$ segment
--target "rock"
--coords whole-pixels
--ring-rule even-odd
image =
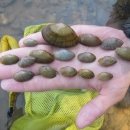
[[[0,0],[0,5],[1,7],[5,7],[14,1],[16,0]]]

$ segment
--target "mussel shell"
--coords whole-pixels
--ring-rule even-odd
[[[78,75],[83,78],[87,79],[91,79],[94,78],[94,74],[91,70],[87,69],[81,69],[78,71]]]
[[[49,78],[53,78],[56,77],[57,72],[52,68],[48,66],[41,66],[39,69],[40,74],[45,77]]]
[[[99,80],[104,81],[110,80],[114,77],[113,76],[111,73],[107,72],[103,72],[99,74],[98,73],[97,77]]]
[[[24,70],[22,70],[18,72],[13,75],[14,80],[19,81],[17,82],[22,82],[27,81],[33,78],[34,75],[35,74],[30,71]]]
[[[102,43],[100,39],[96,36],[95,36],[92,34],[82,34],[78,37],[80,37],[80,43],[83,45],[92,47],[100,45]]]
[[[50,62],[54,61],[54,56],[50,53],[44,50],[34,50],[32,51],[31,51],[29,55],[35,57],[36,58],[36,62],[39,63],[52,63]]]
[[[17,63],[19,60],[19,58],[17,56],[9,54],[8,54],[6,55],[5,55],[0,58],[0,61],[2,64],[9,65]]]
[[[35,57],[31,56],[26,56],[22,58],[21,58],[18,63],[19,66],[23,68],[26,67],[27,67],[35,63],[36,59]]]
[[[98,61],[99,65],[107,67],[108,66],[115,65],[113,64],[117,63],[117,61],[114,57],[110,56],[104,56],[104,57],[99,59]]]
[[[23,43],[24,45],[30,47],[36,46],[38,43],[37,41],[30,38],[26,39],[23,41]]]
[[[70,47],[77,45],[79,41],[79,37],[77,35],[71,27],[62,23],[56,23],[58,24],[53,24],[45,26],[42,30],[42,32],[41,32],[44,39],[47,43],[53,46],[60,47],[65,47],[63,48]]]
[[[67,66],[62,68],[61,67],[60,72],[61,74],[67,77],[73,77],[77,75],[77,70],[76,69],[72,67]]]
[[[54,53],[54,57],[59,60],[62,61],[67,61],[73,59],[75,56],[75,54],[71,51],[63,49],[61,50],[55,51]]]
[[[99,46],[103,49],[108,50],[114,50],[118,47],[121,47],[123,45],[123,41],[117,38],[110,37],[102,41],[102,44]]]
[[[88,63],[93,62],[96,58],[97,57],[93,54],[88,52],[83,52],[85,53],[81,53],[78,55],[78,59],[79,61]]]
[[[130,48],[128,47],[119,47],[121,48],[116,48],[115,53],[116,51],[116,53],[120,58],[125,60],[130,61]]]

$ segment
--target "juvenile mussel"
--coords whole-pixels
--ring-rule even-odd
[[[99,80],[104,81],[110,80],[114,77],[113,76],[111,73],[107,72],[102,72],[98,74],[97,77]]]
[[[19,60],[20,59],[16,56],[11,54],[6,54],[8,55],[5,55],[0,58],[0,62],[5,65],[9,65],[17,63]]]
[[[42,32],[41,32],[44,39],[47,43],[53,46],[67,48],[67,47],[71,47],[77,45],[79,42],[79,38],[72,28],[69,26],[65,24],[61,23],[55,23],[57,24],[52,24],[45,26],[42,30]]]
[[[52,63],[50,62],[54,61],[54,56],[50,53],[45,50],[34,50],[32,51],[31,51],[29,55],[35,57],[36,58],[36,62],[39,63]]]
[[[52,78],[56,77],[57,72],[51,67],[47,66],[41,66],[39,69],[40,74],[45,77],[48,78]]]
[[[33,78],[34,74],[33,72],[25,70],[22,70],[18,72],[13,75],[14,80],[19,81],[17,82],[22,82],[27,81]]]
[[[68,66],[61,68],[60,71],[61,74],[67,77],[73,77],[77,75],[77,70],[75,68]]]
[[[101,45],[100,46],[102,49],[107,50],[114,50],[118,47],[121,47],[123,45],[123,41],[117,38],[111,37],[108,38],[103,40]]]
[[[30,38],[23,40],[23,44],[26,46],[31,47],[35,46],[39,43],[37,41]]]
[[[101,45],[102,42],[101,41],[98,37],[92,34],[82,34],[78,37],[80,37],[80,43],[83,45],[92,47]]]

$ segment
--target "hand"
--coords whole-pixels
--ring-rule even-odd
[[[57,74],[56,78],[50,79],[45,78],[40,75],[38,70],[41,65],[42,67],[42,64],[35,63],[35,64],[29,67],[28,67],[24,69],[31,70],[34,74],[35,72],[35,76],[30,80],[25,82],[19,83],[21,82],[16,82],[13,78],[12,80],[12,75],[20,70],[22,70],[17,64],[6,66],[8,65],[4,65],[0,64],[0,79],[2,79],[1,86],[4,90],[11,91],[19,92],[32,91],[44,91],[58,89],[86,89],[95,90],[99,92],[99,95],[84,106],[78,114],[76,122],[78,127],[81,128],[91,124],[94,120],[98,118],[111,106],[121,100],[124,96],[127,90],[130,83],[130,66],[128,61],[125,61],[121,59],[116,55],[114,50],[110,51],[106,51],[102,49],[98,46],[99,47],[86,47],[80,44],[79,43],[76,47],[67,48],[72,51],[76,54],[76,57],[70,61],[64,62],[63,62],[56,60],[48,65],[52,67],[59,72],[59,68],[67,66],[71,66],[78,70],[82,68],[87,68],[93,71],[95,75],[93,79],[86,80],[81,78],[77,76],[70,78],[65,77],[60,74]],[[30,51],[36,49],[41,49],[46,50],[51,53],[55,52],[54,51],[59,49],[59,48],[48,45],[43,39],[41,35],[41,33],[36,33],[21,39],[19,43],[21,47],[21,48],[2,53],[1,52],[0,57],[7,54],[12,54],[17,55],[20,59],[21,57],[29,55]],[[124,41],[123,47],[124,46],[130,46],[130,41],[124,34],[121,30],[119,30],[107,27],[90,26],[84,25],[74,25],[76,26],[72,26],[72,27],[78,35],[86,33],[90,33],[95,35],[97,36],[102,40],[107,38],[108,37],[113,37],[118,38]],[[90,52],[96,55],[97,59],[97,60],[91,63],[90,64],[82,63],[77,60],[77,56],[80,52],[81,53],[86,51]],[[107,55],[115,57],[117,59],[117,63],[115,65],[105,68],[107,67],[102,67],[98,65],[97,61],[100,58],[104,56],[109,56]],[[99,81],[96,76],[102,71],[107,71],[113,74],[113,79],[112,79],[108,81]],[[38,41],[39,45],[35,47],[25,47],[23,44],[23,40],[27,38],[31,38]]]

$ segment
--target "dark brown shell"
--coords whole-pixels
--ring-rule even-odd
[[[113,76],[111,73],[105,72],[101,72],[103,73],[98,74],[97,78],[102,81],[105,81],[110,80],[114,77]]]
[[[79,37],[77,35],[71,27],[62,23],[56,23],[58,24],[53,24],[45,26],[42,30],[42,35],[45,41],[51,45],[54,46],[58,47],[62,47],[66,48],[67,47],[71,47],[77,45],[79,41]]]
[[[72,77],[76,75],[77,75],[77,70],[74,68],[67,66],[62,68],[61,67],[60,72],[61,74],[67,77]]]
[[[123,45],[123,41],[117,38],[110,37],[102,41],[102,44],[99,46],[103,49],[108,50],[114,50],[118,47],[121,47]]]
[[[88,63],[93,62],[96,58],[97,57],[93,54],[88,52],[83,52],[85,53],[81,53],[78,55],[78,59],[79,61]]]
[[[50,62],[54,61],[54,56],[50,53],[44,50],[34,50],[32,51],[31,51],[29,55],[35,57],[36,58],[36,62],[39,63],[52,63]]]
[[[23,42],[25,46],[32,47],[37,45],[39,43],[37,41],[30,38],[26,39],[23,41]]]
[[[116,48],[115,53],[116,51],[116,53],[121,59],[125,60],[130,61],[130,48],[128,47],[119,47],[121,48]]]
[[[35,63],[36,59],[35,57],[31,56],[26,56],[22,58],[21,58],[18,63],[19,66],[25,68],[23,67],[27,67]]]
[[[17,63],[19,60],[19,58],[17,56],[9,54],[8,54],[6,55],[5,55],[0,58],[0,61],[2,64],[9,65]]]
[[[114,57],[110,56],[104,56],[104,57],[99,59],[98,61],[99,65],[107,67],[108,66],[115,65],[113,64],[117,63],[117,61]]]
[[[82,34],[78,37],[80,37],[80,43],[83,45],[92,47],[97,46],[98,46],[102,43],[100,39],[98,37],[91,34]]]
[[[45,77],[49,78],[53,78],[56,77],[57,72],[52,68],[48,66],[41,66],[39,69],[40,74]]]
[[[13,75],[14,80],[19,81],[17,82],[22,82],[27,81],[33,78],[34,75],[35,74],[30,71],[24,70],[22,70],[18,72]]]
[[[87,69],[81,69],[78,71],[78,75],[82,77],[82,78],[89,79],[90,79],[94,78],[94,74],[91,70]]]

